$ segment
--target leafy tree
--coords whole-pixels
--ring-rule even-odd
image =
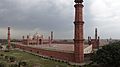
[[[100,49],[94,53],[91,60],[96,63],[102,65],[106,65],[110,67],[116,67],[120,66],[120,42],[114,42],[116,43],[111,43],[105,46],[104,46]]]

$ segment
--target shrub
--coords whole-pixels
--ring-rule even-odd
[[[16,59],[16,57],[12,56],[10,56],[9,60],[10,58],[10,62],[14,62]]]
[[[21,61],[20,60],[19,65],[23,66],[27,66],[27,62],[25,61]]]
[[[0,56],[4,56],[4,54],[0,54]]]
[[[11,44],[12,48],[15,48],[16,47],[15,44]]]
[[[20,67],[16,64],[10,64],[10,66],[8,67]]]
[[[9,52],[9,50],[5,50],[4,52]]]
[[[2,49],[3,48],[0,44],[0,49]]]
[[[120,64],[120,42],[114,42],[116,43],[111,43],[105,46],[104,46],[100,49],[94,53],[91,60],[96,63],[102,65],[106,65],[110,67],[110,66],[113,67],[118,67]]]
[[[0,62],[0,67],[6,67],[6,63],[4,62]]]
[[[5,60],[9,60],[9,56],[5,56]]]

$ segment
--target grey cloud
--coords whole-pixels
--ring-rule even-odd
[[[21,37],[16,35],[26,35],[30,33],[39,32],[41,32],[45,34],[45,35],[49,34],[50,31],[54,31],[55,33],[55,38],[59,39],[60,38],[64,39],[65,38],[73,38],[73,34],[74,30],[73,31],[74,26],[73,21],[74,23],[74,0],[54,0],[0,0],[0,29],[6,28],[7,26],[11,26],[13,29],[13,31],[11,31],[15,33],[12,34],[15,39],[15,37],[19,38]],[[115,19],[116,21],[117,19],[116,24],[120,25],[118,24],[119,20],[119,12],[120,14],[119,6],[117,9],[116,4],[116,3],[112,4],[113,0],[106,0],[105,2],[105,5],[107,5],[109,11],[110,8],[111,12],[107,13],[104,12],[103,14],[102,11],[99,17],[96,13],[94,16],[94,12],[96,12],[99,10],[94,10],[92,11],[90,10],[91,6],[96,1],[93,0],[85,0],[84,5],[85,5],[84,10],[84,15],[85,27],[84,25],[85,31],[85,38],[87,38],[87,36],[91,36],[94,37],[94,30],[97,26],[100,36],[101,36],[104,38],[112,36],[116,37],[120,35],[116,34],[115,36],[115,32],[119,30],[114,31],[114,33],[112,33],[113,29],[109,26],[112,26],[112,21],[113,23]],[[98,6],[103,6],[101,5],[94,5],[95,7],[92,9],[96,9],[97,7]],[[115,27],[116,26],[114,23],[114,27],[116,28],[119,28],[119,26]],[[95,0],[97,1],[101,1],[99,0]],[[117,5],[119,5],[119,3],[117,3]],[[107,15],[104,15],[104,13],[105,13]],[[109,3],[106,3],[106,2],[110,2]],[[4,37],[1,35],[0,35],[0,36]],[[118,11],[113,11],[116,10]],[[108,34],[110,35],[105,35]],[[103,0],[102,2],[104,2]],[[99,7],[101,8],[103,7]],[[100,9],[102,10],[104,9]],[[0,32],[2,32],[1,30]]]
[[[2,13],[0,12],[0,24],[1,22],[0,26],[1,28],[5,27],[4,28],[8,26],[12,26],[11,27],[16,29],[17,30],[21,29],[22,31],[22,29],[27,30],[32,30],[36,28],[39,28],[40,30],[49,31],[53,30],[54,31],[57,33],[57,32],[62,34],[62,32],[69,31],[73,30],[72,29],[73,23],[73,14],[68,14],[73,12],[73,10],[69,10],[73,7],[69,8],[69,6],[67,6],[56,4],[57,3],[51,0],[41,1],[40,1],[38,5],[38,3],[34,5],[30,6],[26,4],[25,4],[22,5],[18,0],[0,0],[1,5],[0,6],[0,11],[3,11]],[[64,12],[62,11],[66,11],[64,16]],[[26,5],[28,6],[26,7],[25,5]],[[68,35],[67,37],[69,37]],[[66,8],[63,8],[64,7]]]

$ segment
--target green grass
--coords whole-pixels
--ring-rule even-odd
[[[29,67],[33,67],[33,65],[36,65],[42,67],[56,67],[56,65],[59,67],[74,67],[67,64],[68,63],[58,62],[53,60],[45,59],[35,55],[29,53],[16,50],[13,50],[9,52],[0,51],[0,54],[4,54],[6,56],[15,56],[17,59],[17,61],[21,61],[19,60],[26,61],[28,63]]]

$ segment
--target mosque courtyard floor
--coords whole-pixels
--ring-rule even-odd
[[[63,52],[67,52],[70,53],[68,52],[73,53],[74,51],[74,44],[50,44],[36,45],[24,45],[19,43],[19,45],[28,46],[30,47],[43,49],[57,51]],[[86,45],[85,43],[84,48],[85,48],[89,46],[90,45]]]

